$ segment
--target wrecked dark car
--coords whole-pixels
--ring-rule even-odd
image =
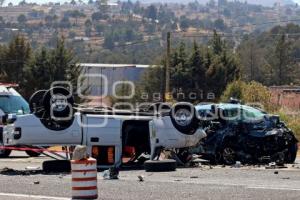
[[[257,108],[239,104],[207,104],[205,105],[198,105],[196,109],[198,113],[203,120],[203,125],[206,129],[207,137],[200,142],[197,148],[192,149],[193,153],[201,154],[204,159],[210,160],[211,163],[218,164],[233,165],[237,160],[245,164],[254,164],[275,162],[279,164],[289,163],[293,163],[296,159],[298,147],[298,142],[292,131],[280,120],[279,116],[271,115]]]

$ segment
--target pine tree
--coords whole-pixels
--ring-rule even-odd
[[[190,79],[191,79],[193,83],[192,82],[193,87],[197,90],[201,89],[204,90],[205,88],[206,83],[205,76],[206,69],[205,68],[205,64],[203,58],[200,53],[200,50],[197,43],[194,40],[194,44],[192,54],[190,58],[190,65],[189,63],[190,71]]]
[[[215,29],[214,32],[212,40],[210,42],[213,53],[218,55],[221,54],[221,53],[224,49],[225,45],[221,38],[216,31]]]
[[[3,68],[9,79],[12,82],[20,84],[21,87],[23,83],[24,70],[28,62],[31,58],[32,54],[31,48],[29,43],[25,41],[25,38],[19,35],[18,35],[10,42],[6,51],[4,55],[4,59],[2,63],[5,64]]]
[[[43,48],[35,54],[35,56],[29,63],[25,69],[24,77],[25,79],[25,83],[23,89],[23,95],[27,98],[29,98],[31,94],[38,90],[48,89],[51,84],[50,79],[51,74],[50,73],[50,68],[49,53],[46,48]]]

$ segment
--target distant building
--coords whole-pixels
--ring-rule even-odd
[[[272,96],[271,98],[271,102],[274,104],[287,109],[292,110],[300,110],[300,86],[273,86],[269,88]]]
[[[86,75],[85,78],[86,83],[90,86],[91,96],[113,95],[113,85],[120,81],[129,81],[135,83],[139,81],[143,73],[151,66],[149,65],[124,64],[101,64],[85,63],[81,63],[80,66],[82,66],[84,74]],[[107,89],[107,94],[104,94],[106,89]],[[106,84],[106,88],[105,87]]]

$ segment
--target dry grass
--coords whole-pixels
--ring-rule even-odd
[[[277,113],[278,114],[279,114],[282,121],[284,121],[289,128],[292,129],[296,136],[299,141],[300,141],[300,114],[292,115],[285,114],[288,112],[285,112],[282,110]]]

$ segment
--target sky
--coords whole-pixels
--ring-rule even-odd
[[[62,2],[60,3],[66,2],[70,2],[70,0],[26,0],[26,2],[35,2],[39,3],[54,2]],[[12,4],[17,4],[22,0],[5,0],[5,5],[6,5],[10,2],[14,3]],[[294,0],[292,1],[296,2],[300,4],[300,0]],[[158,0],[156,1],[160,2],[163,0]],[[86,2],[89,0],[82,0]],[[200,2],[203,0],[197,0]],[[139,0],[142,1],[144,0]],[[263,1],[265,0],[260,0]]]

